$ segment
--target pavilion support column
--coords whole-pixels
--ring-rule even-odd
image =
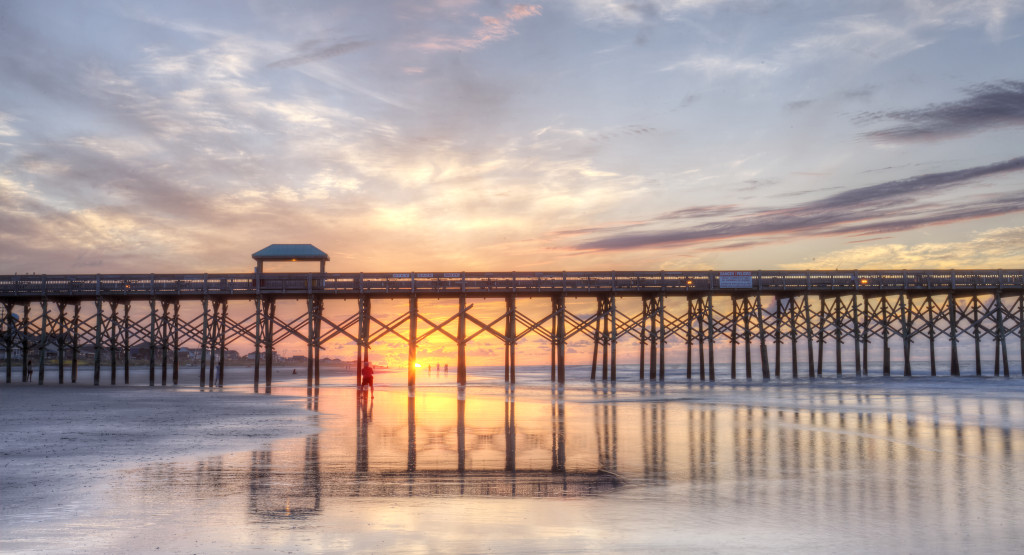
[[[657,313],[658,312],[657,299],[653,294],[649,298],[649,307],[650,329],[648,336],[650,345],[649,374],[649,379],[653,381],[657,375],[657,371],[656,366],[657,362],[658,342]]]
[[[209,337],[210,325],[209,302],[209,298],[205,296],[202,300],[203,319],[200,343],[200,387],[206,387],[207,351],[210,344]]]
[[[933,377],[937,375],[937,364],[935,348],[936,331],[935,327],[936,319],[940,313],[935,304],[933,295],[929,294],[927,301],[927,316],[928,320],[927,324],[928,330],[929,349],[930,373]]]
[[[307,387],[311,387],[313,380],[313,368],[314,364],[313,360],[314,348],[314,303],[313,294],[307,295],[307,383]]]
[[[254,350],[254,379],[253,377],[254,392],[258,392],[258,388],[260,379],[260,370],[261,348],[265,335],[264,325],[265,319],[263,315],[264,304],[264,300],[261,295],[255,299],[255,327]],[[205,299],[204,301],[204,315],[205,313]],[[205,332],[205,320],[204,322],[204,334]]]
[[[980,334],[980,317],[979,313],[980,309],[980,302],[976,293],[972,295],[971,303],[973,306],[973,317],[972,321],[973,329],[974,347],[976,376],[982,376]]]
[[[266,393],[270,393],[272,385],[274,354],[274,325],[276,310],[276,299],[272,297],[268,297],[265,302],[264,310],[265,324],[264,349],[266,359],[264,380]],[[357,368],[357,376],[359,371]]]
[[[781,378],[781,360],[782,338],[782,329],[783,315],[781,305],[781,298],[777,297],[773,298],[775,305],[775,315],[773,335],[775,349],[774,350],[775,357],[774,366],[774,374],[776,379]]]
[[[744,296],[743,301],[743,310],[745,357],[745,372],[747,381],[752,379],[752,361],[751,350],[750,313],[752,309],[749,298],[750,297]]]
[[[601,300],[602,309],[601,325],[602,361],[602,381],[607,381],[609,378],[609,351],[610,343],[609,339],[611,312],[610,309],[610,302],[608,297],[604,296]]]
[[[465,295],[460,295],[459,300],[459,308],[457,338],[458,347],[457,370],[457,384],[464,387],[467,383],[466,366],[466,299]]]
[[[825,335],[825,328],[827,323],[826,316],[828,313],[827,302],[824,296],[819,295],[819,305],[816,313],[818,317],[818,326],[817,345],[818,347],[816,373],[817,377],[821,377],[823,372],[823,366]]]
[[[591,381],[596,381],[596,376],[599,348],[601,341],[602,306],[602,299],[600,296],[596,298],[597,304],[597,309],[594,319],[593,342],[592,363],[590,377]]]
[[[797,304],[794,297],[788,297],[787,320],[789,326],[789,330],[791,353],[792,378],[798,378],[798,323]]]
[[[871,326],[870,325],[870,297],[864,296],[864,306],[862,336],[862,376],[868,376],[869,372],[869,352],[868,350]],[[877,311],[877,302],[876,309]]]
[[[996,361],[996,375],[998,375],[999,363],[999,358],[998,353],[1001,353],[1003,373],[1003,377],[1009,377],[1008,354],[1007,349],[1005,328],[1004,313],[1005,309],[1002,298],[1001,291],[997,291],[994,296],[994,301],[996,309],[996,350],[997,354]],[[42,362],[39,367],[42,369]]]
[[[321,335],[324,305],[324,300],[321,295],[315,298],[314,307],[316,312],[315,316],[314,335],[314,386],[319,388],[320,382],[320,366],[321,344]]]

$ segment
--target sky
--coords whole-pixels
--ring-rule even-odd
[[[1023,268],[1024,247],[1024,0],[892,0],[836,2],[813,0],[573,0],[523,3],[467,0],[353,1],[0,1],[0,274],[251,272],[251,254],[271,243],[311,243],[330,254],[329,272],[957,268]]]

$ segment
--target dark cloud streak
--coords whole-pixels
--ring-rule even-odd
[[[644,232],[623,233],[580,243],[574,247],[583,250],[619,250],[732,239],[751,236],[806,233],[821,235],[888,232],[915,228],[941,223],[1024,211],[1024,195],[1012,195],[983,203],[949,208],[939,205],[926,205],[915,201],[944,190],[968,184],[980,178],[1024,170],[1024,156],[1002,162],[954,171],[922,175],[843,192],[793,207],[763,211],[746,216],[741,215],[686,228]],[[681,210],[680,214],[690,214],[690,210]],[[908,219],[907,214],[916,214]]]
[[[982,84],[968,89],[970,96],[960,101],[931,105],[923,109],[913,110],[865,113],[857,119],[862,122],[888,121],[895,120],[904,124],[864,134],[865,138],[887,142],[899,142],[942,139],[974,133],[1003,126],[1024,125],[1024,82],[1007,80],[1002,82]]]

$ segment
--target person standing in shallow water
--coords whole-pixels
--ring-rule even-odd
[[[367,362],[361,371],[362,385],[363,390],[368,387],[370,391],[371,399],[374,395],[373,394],[374,389],[373,382],[373,369],[370,363]]]

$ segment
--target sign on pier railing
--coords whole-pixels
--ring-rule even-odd
[[[746,271],[724,271],[719,273],[719,286],[722,288],[743,288],[748,289],[753,287],[753,277],[752,272]]]

